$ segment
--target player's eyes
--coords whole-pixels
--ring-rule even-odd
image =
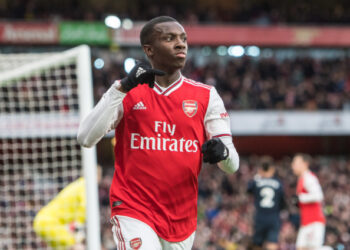
[[[175,36],[171,35],[167,36],[166,35],[165,40],[168,42],[173,41],[175,38]],[[186,36],[179,38],[184,42],[188,41],[187,40],[187,37]]]

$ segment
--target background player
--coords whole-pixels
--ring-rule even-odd
[[[322,210],[323,193],[317,177],[309,169],[312,158],[306,154],[296,154],[291,164],[293,172],[298,178],[296,192],[298,200],[298,204],[300,211],[301,220],[300,224],[301,224],[297,237],[296,246],[298,250],[328,249],[328,247],[322,248],[325,232],[325,217]]]
[[[275,168],[272,157],[264,156],[261,160],[261,164],[258,170],[258,173],[253,180],[249,181],[248,186],[248,192],[254,196],[255,210],[254,225],[253,246],[249,249],[262,249],[273,250],[278,249],[278,238],[281,224],[280,219],[280,211],[285,207],[285,203],[283,187],[281,181],[275,176]]]
[[[181,71],[185,64],[187,52],[187,39],[185,29],[172,17],[159,17],[151,20],[142,28],[140,36],[141,44],[145,53],[151,62],[152,68],[143,63],[136,64],[127,77],[114,83],[90,114],[84,119],[79,128],[78,141],[85,146],[91,146],[98,142],[109,130],[116,128],[115,165],[115,172],[110,194],[114,235],[118,247],[122,249],[147,249],[151,250],[166,249],[191,249],[197,224],[198,175],[200,171],[202,158],[201,147],[204,161],[218,164],[221,169],[229,173],[235,172],[238,168],[238,155],[233,145],[230,130],[229,118],[222,101],[214,88],[183,77]]]
[[[85,238],[84,227],[86,216],[86,202],[85,181],[83,177],[80,178],[71,183],[67,186],[50,202],[39,211],[35,217],[33,224],[34,230],[46,243],[54,249],[63,250],[81,250],[85,249],[84,242]]]
[[[80,178],[72,182],[59,192],[54,199],[53,199],[36,214],[33,224],[34,230],[46,243],[54,249],[61,250],[85,250],[85,232],[86,210],[86,196],[85,181],[84,177],[80,177]],[[100,182],[102,175],[102,166],[97,166],[98,182]]]

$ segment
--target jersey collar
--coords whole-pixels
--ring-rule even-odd
[[[156,82],[155,82],[153,90],[157,93],[161,95],[167,96],[169,95],[181,86],[183,81],[183,77],[181,74],[180,77],[175,81],[167,87],[163,87],[161,86]]]

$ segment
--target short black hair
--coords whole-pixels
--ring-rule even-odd
[[[269,156],[265,156],[267,155],[263,156],[262,155],[261,162],[261,169],[266,172],[267,171],[272,167],[273,167],[273,158]]]
[[[303,161],[309,165],[312,163],[312,157],[308,154],[302,153],[298,153],[297,152],[296,157],[300,157]]]
[[[147,22],[143,27],[140,33],[140,39],[141,45],[147,44],[151,42],[151,38],[154,30],[154,26],[157,24],[167,22],[178,22],[177,20],[169,16],[160,16],[155,18],[154,18]]]

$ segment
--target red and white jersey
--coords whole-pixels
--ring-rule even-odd
[[[182,76],[167,88],[163,88],[156,83],[153,90],[146,85],[139,85],[126,94],[119,92],[114,85],[110,88],[91,113],[80,125],[78,136],[78,141],[85,146],[90,146],[94,144],[109,130],[115,128],[116,141],[115,152],[115,172],[110,191],[110,198],[112,215],[122,215],[131,217],[142,221],[149,225],[163,239],[174,242],[182,241],[190,236],[196,230],[197,218],[198,175],[202,164],[201,147],[204,142],[213,137],[219,137],[229,149],[229,157],[225,160],[218,163],[219,167],[227,172],[235,172],[238,168],[238,155],[233,145],[230,130],[230,121],[222,101],[214,87],[193,81]]]
[[[301,225],[304,226],[310,224],[314,222],[318,222],[325,223],[325,218],[322,210],[322,206],[323,196],[322,189],[316,176],[310,171],[306,171],[298,180],[297,187],[297,193],[299,201],[299,205],[301,217]]]

